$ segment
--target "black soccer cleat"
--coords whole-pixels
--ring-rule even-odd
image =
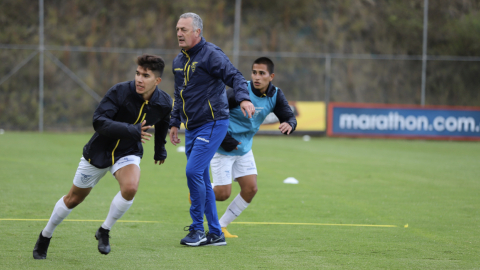
[[[33,255],[34,259],[46,259],[48,249],[51,238],[44,237],[41,232],[38,238],[33,251]]]
[[[109,238],[110,238],[109,234],[110,230],[105,229],[101,227],[96,231],[95,237],[98,241],[98,249],[101,254],[105,254],[105,255],[109,254],[111,250],[109,242]]]

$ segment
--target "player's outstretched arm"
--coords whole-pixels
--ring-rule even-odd
[[[278,91],[277,96],[276,105],[273,111],[280,121],[279,129],[283,134],[288,135],[292,133],[296,128],[297,123],[296,118],[285,97],[281,89],[278,88],[277,91]]]
[[[168,109],[168,112],[166,112],[164,118],[155,125],[155,151],[154,158],[155,164],[159,164],[160,165],[164,163],[167,157],[167,152],[165,148],[166,140],[165,140],[168,132],[169,122],[171,113],[171,109]]]
[[[208,65],[210,70],[207,71],[214,76],[222,79],[225,84],[233,89],[235,96],[235,98],[240,105],[242,111],[244,115],[249,118],[253,117],[255,110],[254,105],[250,102],[250,98],[247,86],[247,82],[243,76],[237,68],[233,65],[225,54],[220,50],[214,50],[211,54],[208,60]]]

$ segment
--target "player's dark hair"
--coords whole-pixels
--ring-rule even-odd
[[[274,64],[272,60],[266,57],[261,57],[257,59],[256,59],[252,65],[252,69],[254,64],[265,64],[269,73],[272,74],[274,73]]]
[[[137,57],[137,62],[138,66],[140,66],[145,69],[151,70],[153,73],[159,77],[161,77],[163,74],[164,69],[165,65],[164,60],[160,57],[155,55],[151,55],[145,54]]]

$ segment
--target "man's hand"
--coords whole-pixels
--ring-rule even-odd
[[[173,126],[170,129],[170,135],[169,133],[171,143],[175,146],[181,142],[181,141],[178,137],[178,128]]]
[[[152,134],[145,132],[152,126],[145,126],[146,122],[146,120],[144,120],[141,125],[141,142],[144,143],[146,142],[144,141],[149,141]]]
[[[155,163],[156,165],[158,161],[158,165],[160,165],[164,163],[166,161],[164,160],[155,160]]]
[[[255,108],[253,104],[249,101],[247,100],[245,100],[240,103],[240,107],[245,117],[248,113],[248,118],[252,118],[255,112]]]
[[[292,127],[286,122],[280,124],[279,129],[281,132],[282,133],[288,135],[291,133],[292,129]]]

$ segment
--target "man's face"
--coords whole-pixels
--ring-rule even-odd
[[[138,66],[136,70],[135,82],[136,88],[136,92],[141,95],[146,99],[150,98],[151,95],[155,89],[157,85],[161,82],[161,78],[156,76],[151,70]]]
[[[201,40],[200,33],[200,28],[195,31],[193,29],[192,18],[180,18],[178,22],[176,27],[177,37],[179,43],[179,47],[187,51],[188,50],[194,46]]]
[[[263,64],[254,64],[252,68],[251,81],[252,79],[253,84],[256,89],[260,90],[260,92],[265,93],[269,84],[273,79],[275,74],[271,74],[268,72],[267,65]]]

